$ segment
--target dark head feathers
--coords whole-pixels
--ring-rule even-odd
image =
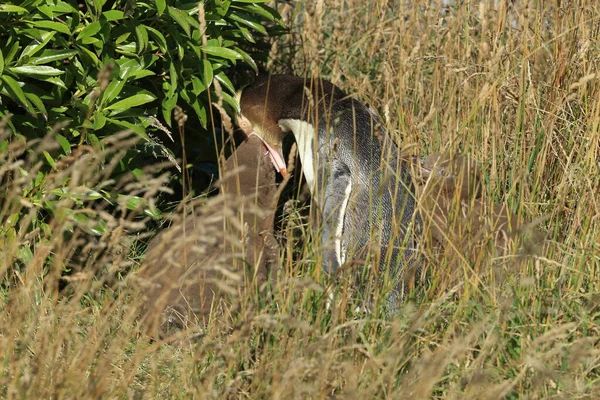
[[[261,77],[251,85],[242,90],[239,100],[241,114],[248,119],[258,133],[264,138],[271,143],[279,145],[285,135],[278,124],[281,119],[295,119],[310,122],[314,124],[331,110],[335,104],[343,101],[348,98],[345,93],[330,82],[321,78],[311,79],[290,75],[269,75]]]

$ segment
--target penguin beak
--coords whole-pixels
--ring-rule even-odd
[[[285,178],[289,177],[288,176],[287,168],[285,160],[281,152],[272,147],[264,138],[255,131],[250,121],[246,117],[241,114],[238,114],[237,122],[239,127],[243,130],[247,137],[255,136],[259,138],[262,142],[265,149],[265,155],[269,155],[271,162],[276,170]]]
[[[257,133],[253,131],[250,135],[254,135],[258,137],[262,141],[266,151],[269,155],[272,163],[275,168],[284,178],[288,177],[287,167],[283,156],[280,152],[276,150],[271,146],[261,137]]]

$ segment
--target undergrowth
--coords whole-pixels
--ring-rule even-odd
[[[153,165],[116,183],[109,177],[119,158],[139,137],[125,134],[107,138],[58,161],[50,173],[38,179],[44,151],[58,145],[51,134],[36,143],[13,138],[4,119],[0,131],[0,254],[0,347],[2,351],[0,395],[5,398],[289,398],[595,399],[600,397],[600,207],[600,6],[593,1],[577,2],[579,7],[559,1],[467,2],[400,2],[351,0],[340,2],[330,0],[279,5],[279,10],[294,34],[278,39],[272,47],[273,69],[325,77],[377,110],[387,128],[409,155],[448,150],[470,154],[484,172],[483,202],[506,204],[523,222],[547,233],[546,246],[541,254],[520,246],[503,255],[446,253],[440,258],[427,253],[428,287],[414,293],[392,320],[354,313],[350,289],[342,284],[333,287],[335,296],[330,308],[323,299],[330,284],[318,269],[318,248],[306,242],[295,261],[283,254],[280,283],[268,304],[261,298],[246,300],[234,322],[212,321],[202,342],[182,346],[146,340],[137,325],[136,294],[129,289],[128,272],[139,264],[141,240],[157,194],[165,188],[166,176],[157,176]],[[116,185],[134,197],[98,198],[98,188]]]

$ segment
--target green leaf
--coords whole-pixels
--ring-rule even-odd
[[[231,94],[235,94],[235,89],[233,85],[227,76],[222,72],[220,72],[216,77],[219,82],[220,82],[222,86],[224,86],[226,90],[228,90]]]
[[[49,165],[53,168],[56,166],[56,162],[55,161],[52,157],[47,151],[43,151],[44,156],[46,159]]]
[[[19,58],[19,62],[27,58],[32,56],[40,50],[44,48],[49,41],[53,38],[57,31],[52,31],[48,32],[43,32],[40,38],[42,41],[35,39],[24,49]]]
[[[172,115],[172,111],[177,103],[178,97],[177,93],[172,96],[174,97],[164,99],[161,105],[161,109],[163,117],[168,125],[171,126]]]
[[[160,211],[154,207],[149,206],[147,200],[138,196],[117,194],[117,198],[118,202],[123,205],[124,204],[127,209],[132,210],[137,210],[141,208],[143,209],[144,214],[149,216],[153,218],[158,218],[162,215]]]
[[[119,76],[123,79],[127,79],[132,72],[138,71],[144,69],[139,60],[122,57],[121,59],[117,61],[120,67],[120,71]]]
[[[232,6],[236,9],[243,10],[250,14],[255,15],[259,15],[264,18],[272,22],[280,21],[280,16],[275,10],[270,7],[263,4],[243,4],[238,6]],[[251,3],[256,3],[255,1]]]
[[[118,45],[124,42],[128,39],[131,34],[130,32],[125,32],[117,37],[114,42],[117,46]]]
[[[196,100],[191,103],[192,108],[194,109],[203,128],[207,128],[208,119],[207,118],[207,111],[204,103],[199,101],[197,98]]]
[[[53,84],[66,90],[67,90],[67,87],[63,81],[58,77],[37,77],[38,81],[39,80]]]
[[[69,108],[64,106],[60,106],[62,107],[55,107],[51,108],[51,111],[58,114],[62,114],[69,110]]]
[[[58,133],[55,136],[56,139],[60,145],[63,150],[64,153],[67,154],[71,154],[71,146],[69,142],[65,137]]]
[[[206,86],[204,84],[201,80],[201,79],[196,76],[191,76],[191,80],[193,89],[192,88],[192,93],[197,96],[206,90]]]
[[[42,5],[38,7],[37,8],[37,9],[42,15],[48,17],[46,18],[50,19],[54,18],[53,9],[53,8],[47,5]]]
[[[130,210],[135,210],[141,207],[142,206],[146,205],[146,201],[141,197],[137,196],[127,195],[117,194],[118,201],[122,202],[125,201],[126,208]]]
[[[161,52],[166,53],[168,52],[168,48],[167,43],[165,38],[161,32],[149,26],[146,26],[146,29],[156,42],[161,51]]]
[[[103,5],[105,4],[106,0],[93,0],[94,5],[94,9],[95,7],[97,13],[100,14],[102,10]]]
[[[221,16],[225,16],[227,13],[231,4],[231,2],[229,1],[217,0],[215,2],[217,6],[217,10],[216,8],[217,13]]]
[[[66,24],[58,22],[52,21],[42,20],[40,21],[36,21],[32,22],[32,26],[34,26],[40,28],[53,30],[68,35],[72,34],[71,33],[69,28]]]
[[[75,50],[46,50],[38,57],[30,59],[29,64],[37,65],[50,63],[51,62],[58,61],[70,58],[79,53]]]
[[[231,2],[236,3],[264,3],[270,0],[234,0]]]
[[[174,62],[171,62],[169,67],[170,87],[166,95],[167,98],[171,98],[175,92],[177,88],[178,84],[177,77],[178,75],[175,64]]]
[[[136,36],[137,40],[138,54],[139,54],[143,53],[148,45],[148,33],[144,25],[137,25],[135,28]]]
[[[103,16],[109,21],[115,21],[119,20],[124,19],[124,12],[119,10],[110,10],[102,13]]]
[[[131,130],[132,131],[143,138],[147,140],[149,140],[149,139],[143,127],[140,125],[133,124],[126,121],[119,120],[108,118],[107,117],[107,122],[111,123],[120,127]]]
[[[234,48],[238,53],[242,55],[244,61],[258,74],[258,67],[256,63],[252,57],[244,51],[238,48],[239,47],[234,47]]]
[[[239,31],[246,40],[251,43],[255,43],[255,40],[252,34],[249,29],[245,27],[238,23],[235,23],[235,24]]]
[[[145,208],[144,210],[144,214],[154,219],[159,219],[163,218],[163,215],[159,209],[155,207],[150,206],[149,208]]]
[[[5,61],[4,59],[5,65],[10,64],[12,60],[16,54],[19,48],[19,42],[17,41],[13,43],[11,47],[5,55]]]
[[[243,59],[243,56],[234,50],[223,47],[213,46],[206,46],[202,48],[205,53],[211,55],[216,56],[234,61],[234,60]]]
[[[17,252],[17,256],[23,263],[27,265],[30,264],[34,257],[33,253],[30,247],[28,246],[20,246]]]
[[[79,50],[80,54],[80,56],[84,57],[87,56],[93,64],[96,67],[100,69],[102,66],[99,59],[98,58],[94,53],[85,47],[83,46],[77,46]]]
[[[96,111],[93,116],[93,124],[92,128],[95,130],[99,130],[103,128],[105,126],[107,119],[101,111]]]
[[[135,56],[136,54],[137,46],[135,42],[132,42],[119,46],[117,51],[122,54],[127,55]]]
[[[189,23],[187,19],[187,14],[180,10],[170,6],[168,6],[167,10],[169,15],[172,18],[180,25],[187,35],[189,37],[191,32],[191,28]]]
[[[145,69],[137,71],[135,71],[131,72],[129,76],[135,80],[143,78],[149,76],[155,75],[155,72]]]
[[[48,113],[42,100],[35,94],[30,92],[24,92],[24,93],[26,97],[43,115],[47,120]]]
[[[158,15],[161,16],[164,12],[166,7],[166,3],[165,0],[155,0],[155,3]]]
[[[81,41],[81,40],[92,36],[99,32],[101,29],[101,25],[99,21],[96,21],[91,23],[81,30],[76,39],[77,41]]]
[[[26,66],[11,67],[7,69],[14,74],[25,75],[50,76],[55,76],[60,75],[65,73],[64,71],[51,67],[47,66],[31,65],[24,65]]]
[[[55,2],[55,4],[52,8],[54,14],[68,14],[77,13],[77,10],[69,4],[63,1],[60,0]]]
[[[80,43],[84,45],[93,45],[97,48],[102,49],[102,48],[104,45],[101,39],[100,39],[96,37],[86,37],[81,40]]]
[[[3,54],[0,48],[0,75],[2,75],[4,68],[4,59]]]
[[[267,34],[266,28],[258,22],[254,20],[252,16],[244,13],[238,13],[236,14],[232,14],[228,17],[232,20],[238,22],[247,26],[266,36]]]
[[[203,81],[206,88],[208,88],[212,85],[213,77],[213,67],[210,61],[205,59],[203,59]]]
[[[101,236],[106,232],[107,224],[105,220],[90,216],[80,212],[75,214],[69,209],[69,214],[75,222],[78,225],[86,232],[92,235]],[[100,193],[80,186],[77,191],[67,192],[63,197],[69,198],[78,204],[82,204],[82,200],[94,200],[102,198],[107,199]],[[83,190],[89,190],[86,194]]]
[[[125,111],[125,110],[145,104],[154,101],[156,98],[156,96],[148,92],[149,93],[137,94],[129,97],[125,99],[119,101],[105,108],[105,110],[114,110],[117,112]]]
[[[232,96],[225,92],[222,92],[222,96],[224,101],[234,110],[238,110],[239,109],[239,105],[237,100],[232,97]]]
[[[178,60],[183,60],[185,55],[185,49],[183,45],[178,41],[176,41],[177,49]]]
[[[71,188],[68,187],[52,189],[50,192],[55,195],[62,198],[63,197],[72,199],[83,200],[95,200],[104,198],[104,196],[99,192],[93,189],[83,186],[77,186],[79,187]]]
[[[14,100],[20,103],[31,115],[35,115],[35,113],[30,102],[27,99],[23,91],[16,80],[9,76],[3,74],[0,78],[4,83],[4,88],[5,87],[10,97]]]
[[[27,9],[17,6],[9,4],[0,4],[0,12],[4,12],[9,13],[7,12],[26,13],[27,11]]]

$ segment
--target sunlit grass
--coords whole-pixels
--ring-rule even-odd
[[[517,243],[507,254],[489,254],[483,247],[437,254],[427,249],[427,287],[414,293],[395,319],[355,313],[349,284],[331,285],[318,268],[319,248],[308,240],[295,259],[283,256],[280,282],[271,301],[260,296],[245,300],[238,316],[213,322],[201,342],[180,346],[146,340],[137,324],[137,296],[125,275],[139,264],[141,243],[135,242],[148,219],[143,212],[115,202],[107,214],[103,201],[78,201],[68,195],[59,200],[53,192],[69,180],[73,187],[103,187],[111,172],[111,157],[129,145],[125,135],[103,149],[67,161],[51,177],[34,182],[44,146],[56,145],[50,140],[37,146],[31,154],[15,139],[0,156],[0,273],[3,279],[0,304],[0,345],[3,365],[0,375],[0,396],[8,398],[351,398],[450,399],[545,398],[600,399],[600,212],[599,208],[600,178],[600,4],[584,0],[576,7],[564,2],[464,2],[443,8],[441,2],[329,1],[295,2],[288,18],[293,24],[293,39],[283,39],[274,50],[294,73],[324,76],[376,110],[408,156],[446,150],[470,154],[483,171],[483,203],[506,205],[524,223],[548,233],[545,252],[537,254]],[[151,205],[165,181],[148,168],[144,176],[120,183]],[[64,268],[72,269],[67,288],[59,294],[60,277]],[[334,305],[328,308],[324,299],[328,291],[334,292]],[[15,224],[14,214],[29,216]],[[10,135],[3,127],[0,141]],[[275,70],[286,69],[276,61]]]

